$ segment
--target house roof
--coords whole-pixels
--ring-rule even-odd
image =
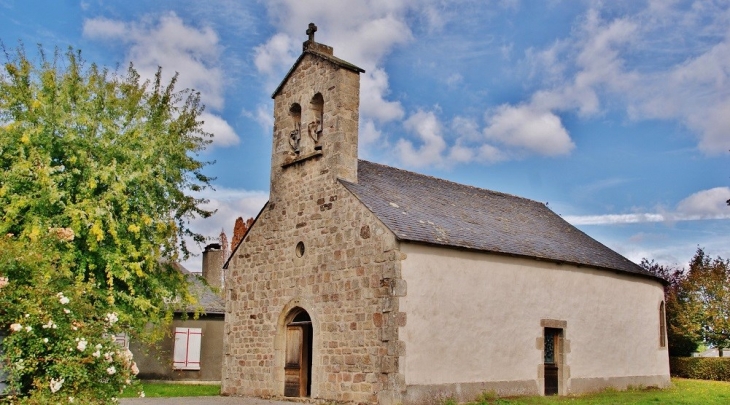
[[[225,314],[225,303],[223,299],[213,291],[211,287],[199,276],[190,272],[180,264],[176,262],[175,266],[179,271],[185,275],[189,283],[189,293],[198,299],[198,304],[188,306],[182,310],[175,311],[178,312],[194,312],[199,309],[203,310],[205,314]]]
[[[271,98],[275,98],[276,96],[281,90],[291,75],[302,61],[306,54],[310,54],[326,60],[340,67],[359,73],[364,73],[365,70],[353,64],[329,54],[316,51],[313,47],[308,49],[305,49],[295,62],[272,94]]]
[[[580,231],[551,210],[543,203],[520,197],[461,184],[366,161],[360,159],[358,166],[358,183],[339,180],[350,191],[392,231],[399,240],[484,251],[618,271],[656,278],[636,264]]]

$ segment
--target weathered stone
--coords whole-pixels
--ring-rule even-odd
[[[334,402],[375,403],[381,390],[387,388],[374,377],[383,373],[398,373],[398,350],[388,349],[396,346],[399,319],[388,312],[397,313],[398,303],[391,290],[405,293],[404,283],[390,279],[385,287],[380,284],[383,274],[396,277],[401,258],[395,236],[343,186],[339,179],[357,182],[357,135],[359,115],[359,71],[341,67],[309,48],[274,96],[274,124],[270,196],[267,209],[261,212],[236,252],[227,270],[232,284],[228,290],[227,326],[231,332],[226,335],[226,377],[221,390],[226,395],[281,397],[284,393],[284,367],[286,352],[286,317],[300,308],[306,311],[312,321],[313,339],[311,382],[312,397]],[[316,117],[310,103],[318,93],[322,98],[322,132],[316,145],[305,129]],[[297,124],[301,129],[298,154],[292,153],[288,137]],[[295,248],[300,241],[305,247],[300,258]],[[294,104],[299,106],[297,118],[290,113]],[[241,300],[242,307],[231,308],[230,304]]]

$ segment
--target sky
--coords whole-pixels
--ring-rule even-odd
[[[637,263],[644,257],[670,266],[685,266],[699,246],[712,256],[730,258],[730,164],[730,1],[632,0],[592,1],[568,0],[328,0],[208,1],[186,0],[131,1],[69,0],[0,0],[0,40],[10,49],[22,43],[28,50],[79,48],[87,61],[123,71],[131,61],[144,77],[151,77],[160,65],[166,79],[179,72],[178,87],[200,90],[206,109],[201,118],[216,138],[199,159],[216,162],[204,172],[217,178],[203,195],[217,212],[212,218],[192,220],[191,228],[215,239],[223,229],[230,238],[236,217],[255,217],[268,198],[273,112],[272,93],[301,52],[308,22],[317,24],[316,41],[333,46],[335,55],[366,70],[361,76],[359,158],[540,201],[581,230]],[[200,255],[184,263],[191,271],[200,269]]]

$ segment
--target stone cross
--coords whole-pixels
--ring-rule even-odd
[[[313,23],[309,23],[308,28],[306,31],[306,33],[308,36],[308,41],[312,42],[316,42],[314,40],[314,35],[317,30],[317,26]]]

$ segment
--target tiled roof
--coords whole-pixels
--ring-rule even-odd
[[[555,262],[588,266],[637,274],[651,276],[639,266],[590,237],[567,222],[542,203],[516,196],[460,184],[366,161],[360,160],[358,167],[358,183],[339,180],[401,240],[477,250],[526,257]]]

